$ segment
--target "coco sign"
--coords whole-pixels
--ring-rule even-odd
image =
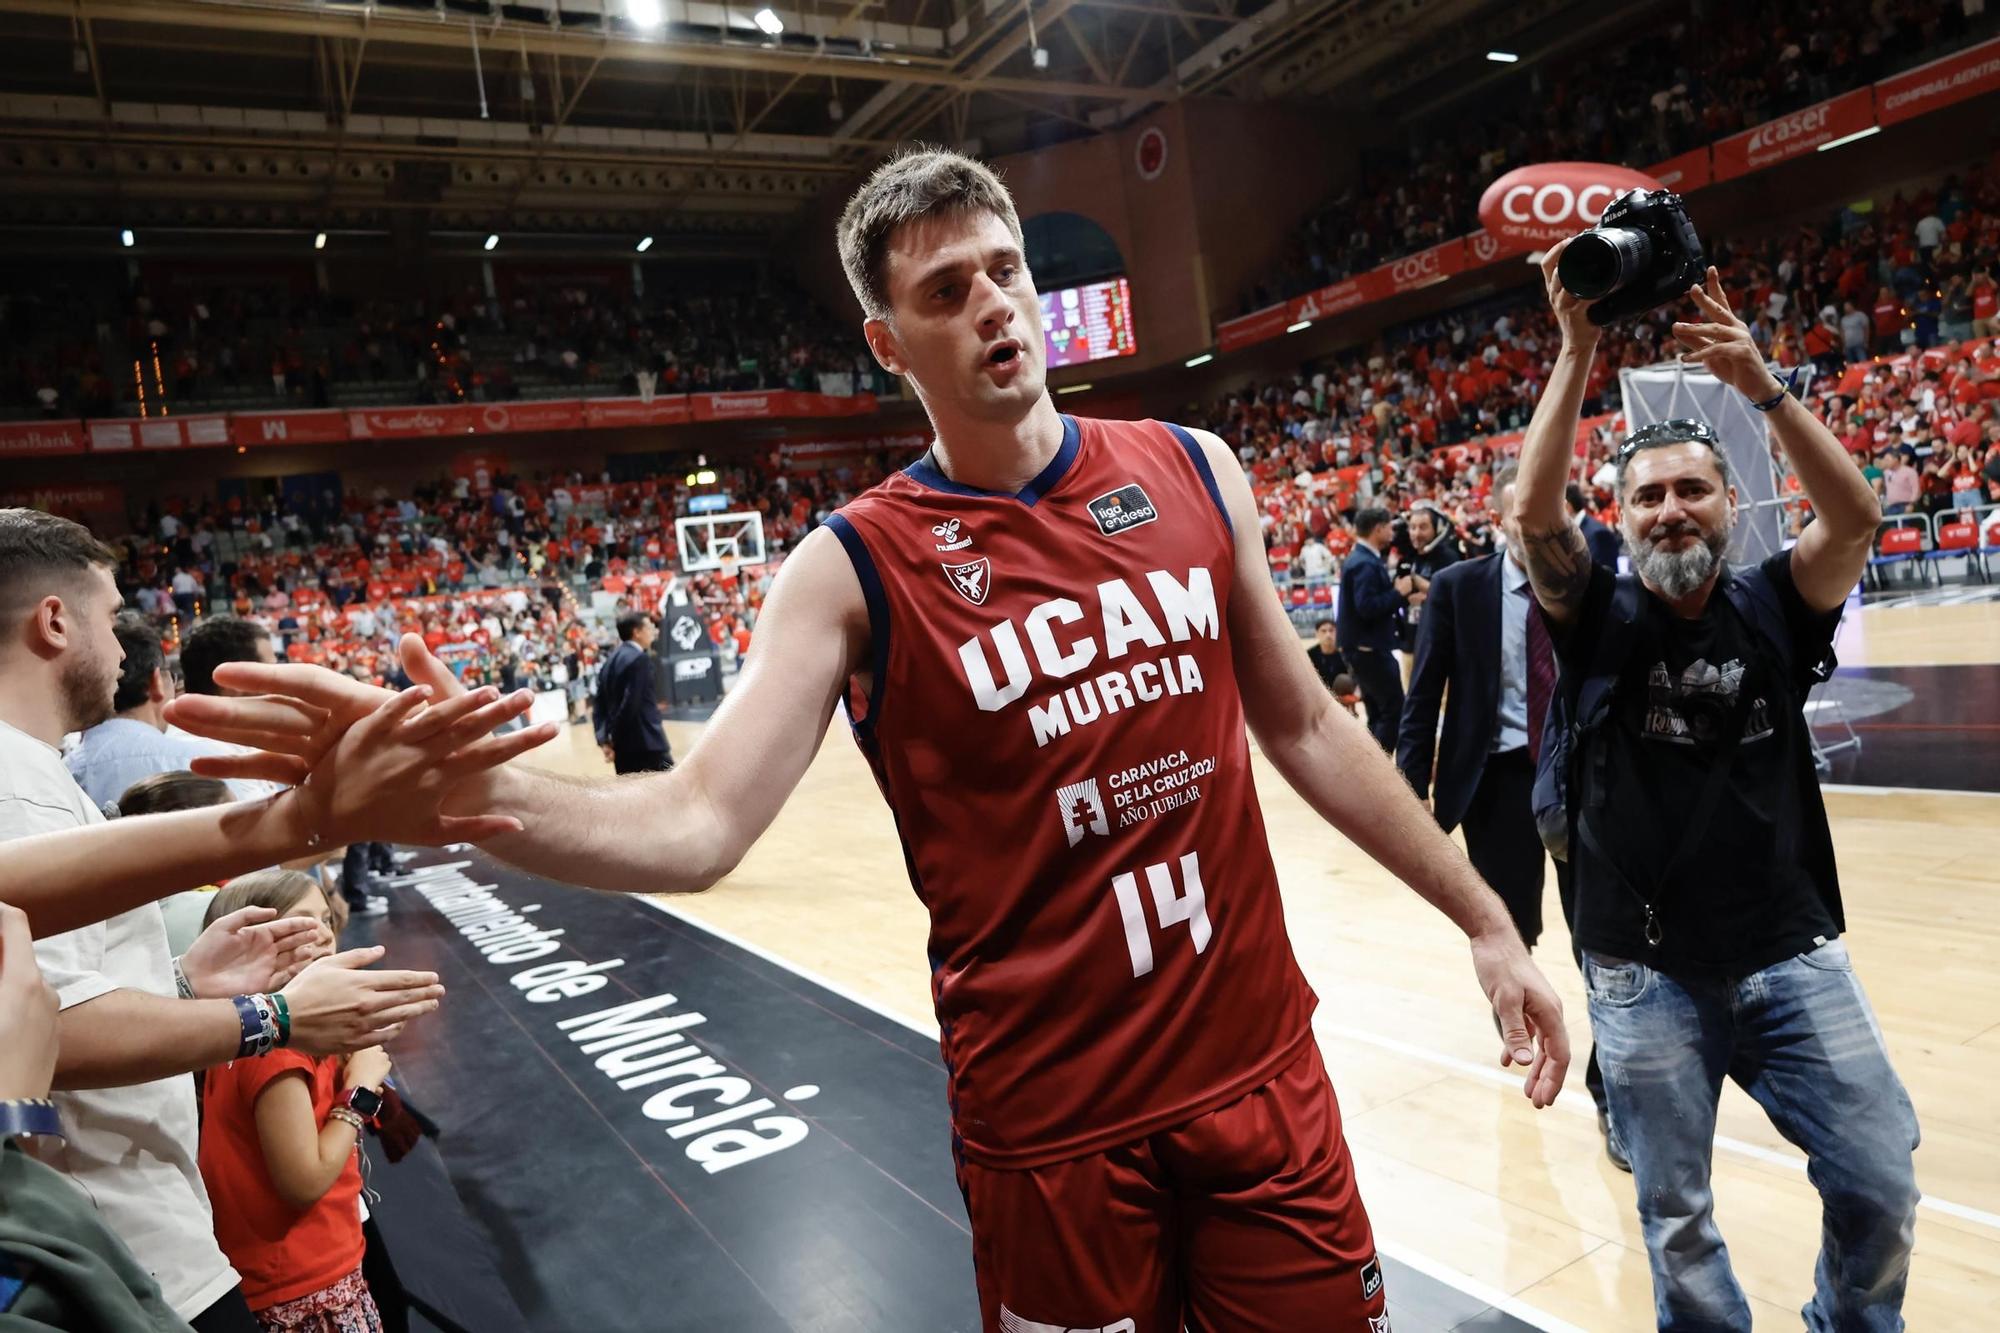
[[[1478,217],[1488,232],[1501,240],[1543,246],[1594,226],[1604,210],[1616,197],[1632,189],[1659,190],[1662,184],[1646,174],[1615,165],[1577,162],[1553,162],[1517,168],[1492,183],[1481,197]]]

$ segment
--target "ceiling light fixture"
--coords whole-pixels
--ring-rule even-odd
[[[1489,50],[1486,54],[1486,59],[1498,63],[1517,63],[1520,58],[1518,54],[1511,52],[1495,50]]]
[[[774,11],[767,7],[757,10],[752,19],[758,28],[768,35],[777,36],[784,32],[784,23]]]

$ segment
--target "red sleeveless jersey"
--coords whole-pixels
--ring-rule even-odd
[[[856,737],[894,814],[914,887],[930,913],[933,992],[951,1084],[954,1127],[968,1157],[994,1167],[1026,1167],[1088,1154],[1206,1113],[1272,1078],[1309,1041],[1313,997],[1290,950],[1250,762],[1227,625],[1234,538],[1201,446],[1177,426],[1064,418],[1064,441],[1048,468],[1018,495],[980,491],[950,482],[926,458],[869,491],[831,518],[863,586],[873,632],[872,693],[849,692]]]

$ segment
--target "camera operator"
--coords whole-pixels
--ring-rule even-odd
[[[1616,1127],[1632,1164],[1661,1330],[1748,1329],[1752,1317],[1714,1220],[1709,1167],[1722,1076],[1740,1081],[1785,1137],[1803,1149],[1825,1205],[1823,1246],[1805,1322],[1811,1329],[1900,1329],[1917,1197],[1912,1161],[1918,1126],[1847,955],[1835,860],[1801,707],[1807,687],[1829,664],[1838,615],[1867,560],[1880,506],[1834,436],[1774,378],[1745,326],[1731,311],[1714,268],[1688,294],[1699,313],[1673,328],[1685,356],[1764,411],[1817,516],[1793,548],[1750,568],[1723,561],[1739,501],[1714,433],[1699,421],[1664,422],[1635,433],[1615,456],[1620,523],[1635,574],[1622,577],[1595,563],[1564,505],[1580,406],[1600,331],[1557,275],[1564,242],[1541,264],[1563,343],[1524,443],[1517,499],[1527,568],[1563,668],[1557,696],[1575,718],[1564,745],[1545,748],[1545,758],[1567,756],[1566,823],[1591,1022]]]

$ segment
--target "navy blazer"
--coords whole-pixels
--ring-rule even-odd
[[[1338,641],[1343,653],[1350,654],[1359,648],[1371,648],[1386,655],[1398,649],[1398,615],[1408,603],[1396,590],[1382,556],[1366,543],[1359,543],[1342,569],[1337,622]]]
[[[620,644],[600,670],[593,726],[599,743],[627,753],[669,753],[658,707],[651,654],[628,640]]]
[[[1619,533],[1591,515],[1586,513],[1581,516],[1579,526],[1585,538],[1587,548],[1594,563],[1603,565],[1614,573],[1618,572],[1618,560],[1623,549],[1622,540]]]
[[[1469,807],[1497,733],[1501,680],[1501,599],[1504,594],[1503,553],[1451,565],[1432,580],[1418,632],[1413,670],[1398,731],[1397,764],[1419,797],[1431,795],[1436,819],[1447,832],[1456,827]],[[1449,689],[1441,745],[1438,738],[1440,707]],[[1436,791],[1431,780],[1435,753]]]

